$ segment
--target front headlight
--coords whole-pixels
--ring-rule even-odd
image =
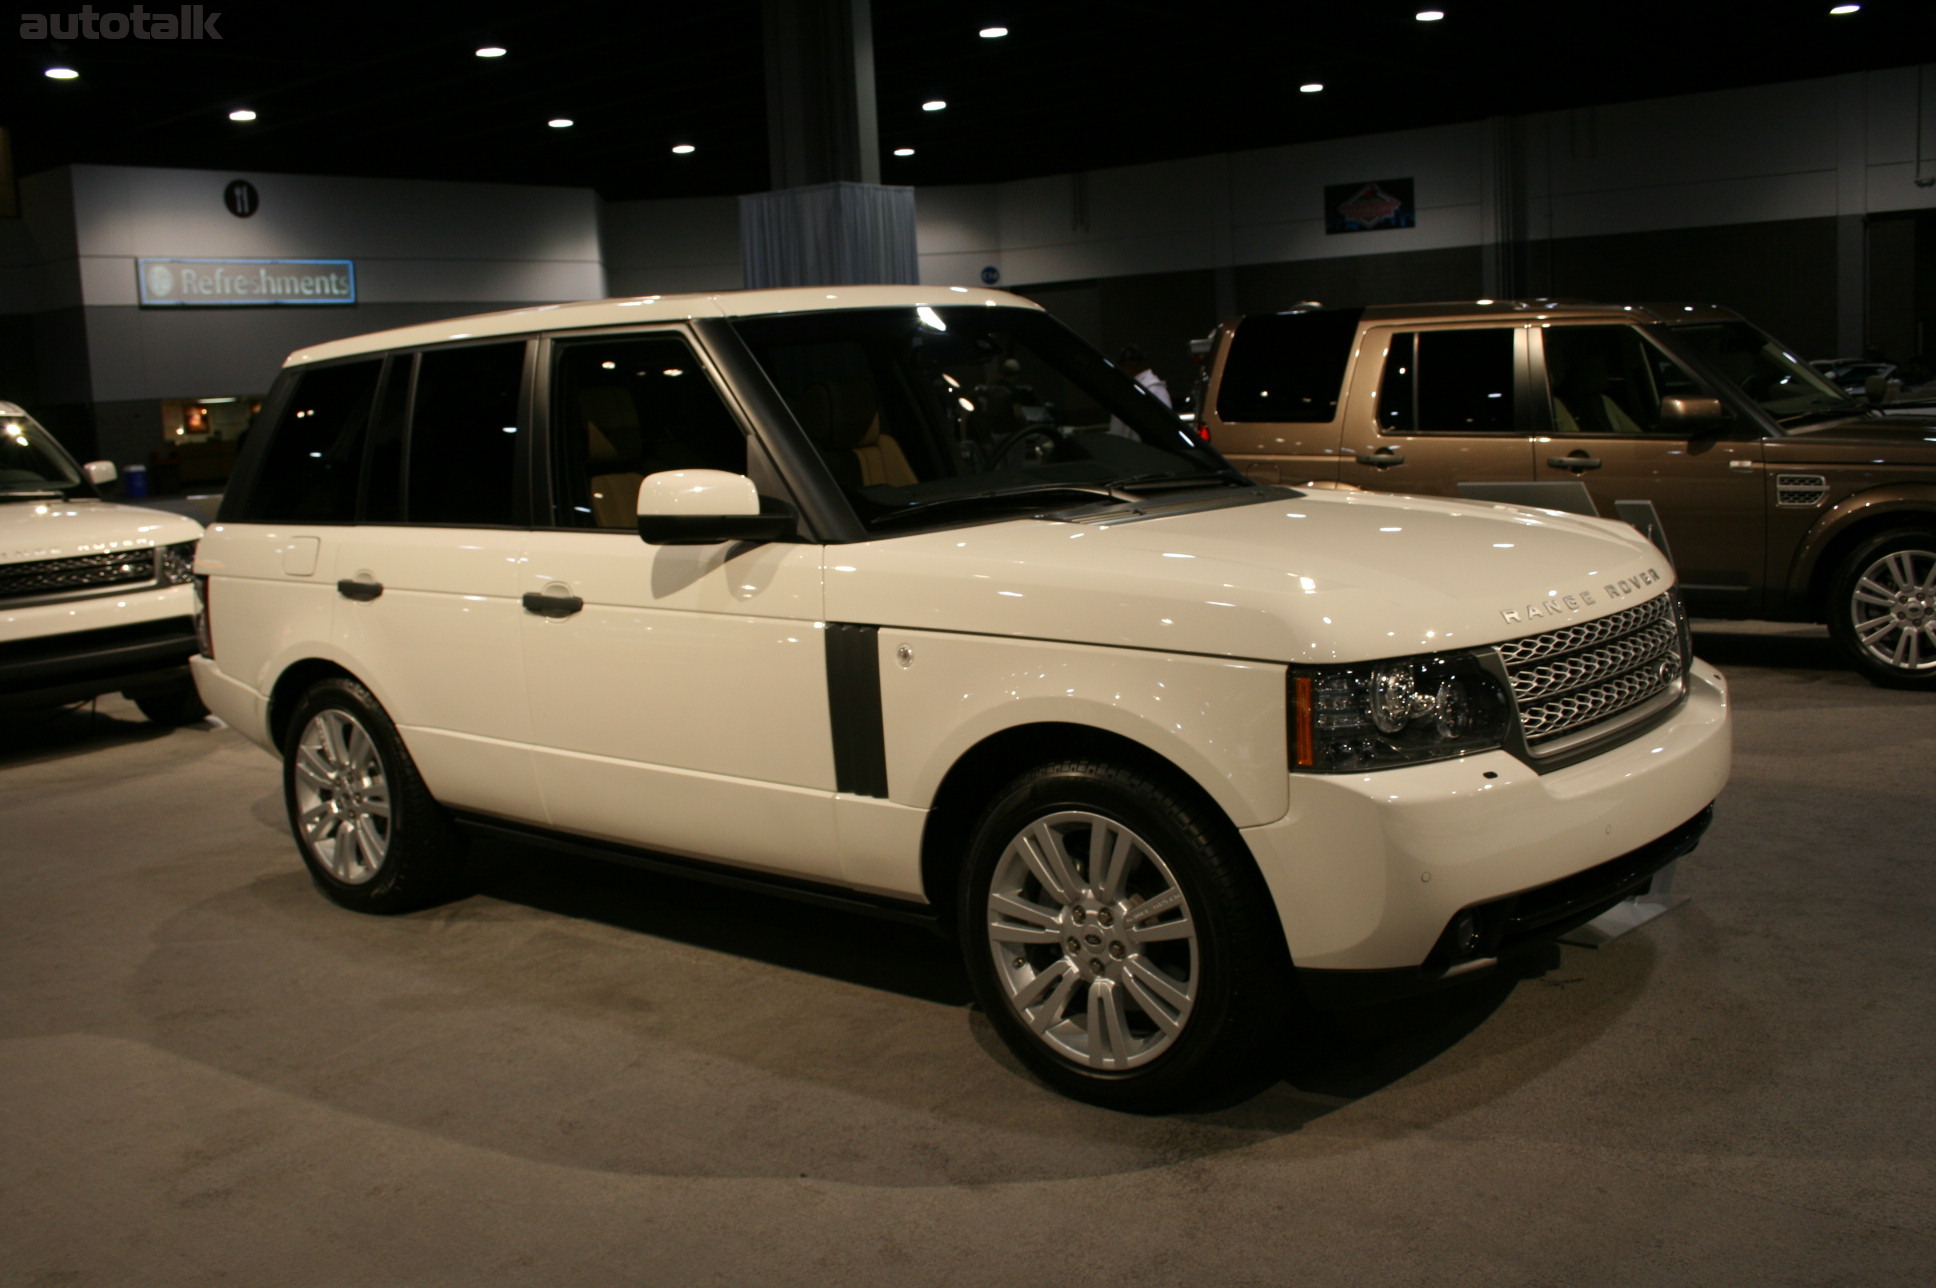
[[[157,578],[161,585],[186,584],[191,578],[197,543],[191,541],[160,547],[157,551]]]
[[[1493,656],[1489,649],[1484,655],[1465,653],[1420,656],[1347,666],[1292,669],[1289,678],[1292,764],[1295,769],[1318,772],[1354,772],[1447,758],[1501,747],[1510,729],[1514,708],[1504,677],[1480,658]]]

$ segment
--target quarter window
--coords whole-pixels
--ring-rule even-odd
[[[1325,423],[1334,420],[1346,369],[1362,309],[1298,312],[1245,318],[1232,338],[1219,385],[1217,415],[1225,422]]]
[[[382,366],[380,358],[302,371],[276,425],[250,495],[247,518],[252,521],[345,523],[354,522],[364,440]]]

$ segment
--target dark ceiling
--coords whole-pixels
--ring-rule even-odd
[[[1869,0],[1858,15],[1831,17],[1829,0],[1443,3],[1444,21],[1416,22],[1422,4],[1372,0],[1259,4],[988,0],[947,3],[873,2],[881,148],[915,147],[913,158],[883,157],[883,181],[921,185],[983,182],[1911,64],[1936,52],[1936,5],[1926,0]],[[24,40],[10,30],[0,112],[21,175],[68,163],[155,165],[221,170],[483,180],[591,186],[610,199],[744,193],[769,186],[759,0],[664,3],[478,3],[436,12],[392,4],[215,4],[220,41]],[[75,81],[48,80],[45,67],[63,62],[81,73]],[[977,29],[999,22],[1012,32],[1001,40],[979,39]],[[507,47],[504,58],[476,58],[481,43]],[[246,125],[227,119],[240,106],[260,114]],[[108,0],[97,11],[130,13],[134,4]],[[932,97],[949,103],[941,113],[919,110]]]

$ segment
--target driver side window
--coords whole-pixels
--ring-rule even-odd
[[[1662,397],[1702,394],[1699,384],[1665,353],[1646,342],[1632,327],[1618,326],[1553,326],[1543,330],[1546,374],[1555,431],[1562,436],[1642,435],[1662,432],[1660,405]]]
[[[747,471],[746,436],[683,338],[671,332],[560,343],[554,351],[551,437],[558,521],[564,526],[635,530],[638,486],[647,475],[665,470],[711,469],[743,474]]]

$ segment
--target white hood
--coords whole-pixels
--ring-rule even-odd
[[[907,536],[829,549],[826,602],[829,620],[1059,640],[1299,663],[1347,662],[1485,645],[1607,615],[1662,592],[1675,580],[1667,558],[1628,525],[1543,510],[1417,497],[1319,491],[1284,500],[1128,521],[1065,522],[1031,519]]]
[[[189,518],[167,512],[88,499],[74,500],[0,500],[0,565],[144,548],[197,540],[202,532],[201,525]]]

